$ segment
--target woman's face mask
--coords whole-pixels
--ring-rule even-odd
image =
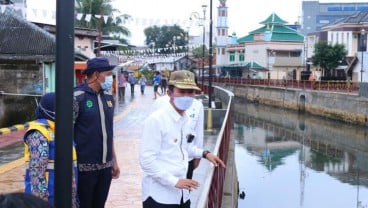
[[[107,90],[111,89],[113,82],[113,77],[111,74],[110,76],[106,76],[105,79],[105,81],[101,83],[100,84],[100,85],[103,90]]]

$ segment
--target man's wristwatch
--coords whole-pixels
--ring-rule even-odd
[[[211,152],[207,150],[205,150],[204,152],[203,150],[202,157],[206,159],[207,154]]]

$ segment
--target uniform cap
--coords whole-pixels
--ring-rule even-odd
[[[194,73],[191,72],[187,70],[178,70],[180,71],[175,71],[171,73],[169,81],[169,85],[172,85],[180,89],[191,89],[200,91],[200,88],[196,85],[195,80]]]
[[[110,65],[108,59],[104,57],[97,57],[95,58],[89,59],[87,62],[87,68],[84,70],[83,70],[82,74],[91,74],[96,71],[101,72],[105,71],[109,71],[115,68],[115,65]]]

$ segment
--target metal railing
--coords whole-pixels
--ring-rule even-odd
[[[360,85],[361,84],[357,82],[345,81],[319,81],[311,80],[313,81],[305,80],[291,80],[269,79],[258,79],[236,78],[213,77],[213,82],[224,83],[239,85],[254,85],[263,86],[276,87],[289,88],[304,89],[320,91],[341,92],[350,93],[354,93],[358,94]],[[204,79],[207,81],[207,78]]]
[[[206,175],[205,180],[203,186],[203,190],[198,198],[197,207],[200,208],[221,208],[222,204],[223,191],[225,176],[226,169],[221,167],[215,167],[211,164],[209,169]],[[223,89],[219,87],[215,87],[210,90],[213,90],[215,94],[222,94],[215,97],[223,97],[222,102],[226,103],[227,105],[226,111],[222,125],[217,138],[215,147],[213,153],[221,158],[225,163],[227,162],[230,142],[231,124],[231,111],[234,94],[227,90]],[[204,91],[209,90],[208,86]]]

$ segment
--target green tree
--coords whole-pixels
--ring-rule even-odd
[[[111,35],[122,42],[126,44],[126,40],[124,37],[130,36],[130,32],[127,28],[122,25],[130,16],[125,14],[121,14],[118,10],[113,8],[111,4],[112,0],[76,0],[76,12],[84,14],[80,20],[75,19],[75,23],[76,27],[95,29],[100,30],[101,28],[102,35]],[[86,20],[86,16],[90,14],[91,16],[90,22]],[[108,16],[106,23],[101,15],[104,16]],[[115,13],[118,16],[114,16]]]
[[[324,76],[332,77],[332,71],[344,61],[347,54],[347,52],[344,45],[342,44],[338,44],[332,45],[327,43],[327,42],[322,41],[315,44],[314,54],[312,57],[312,62],[314,66],[319,66],[323,71]]]
[[[192,49],[194,50],[190,51],[192,52],[192,56],[195,58],[202,58],[203,56],[203,45],[200,46]],[[209,52],[205,44],[204,47],[204,57],[208,57],[208,54]]]
[[[144,33],[146,37],[145,44],[155,48],[156,53],[168,54],[174,52],[173,48],[174,46],[174,36],[175,38],[175,51],[176,53],[185,52],[187,51],[187,45],[188,43],[187,34],[180,26],[176,25],[172,26],[164,26],[160,27],[156,26],[149,27],[144,30]],[[162,49],[165,48],[171,48],[168,50],[163,50],[157,51],[157,49]]]

